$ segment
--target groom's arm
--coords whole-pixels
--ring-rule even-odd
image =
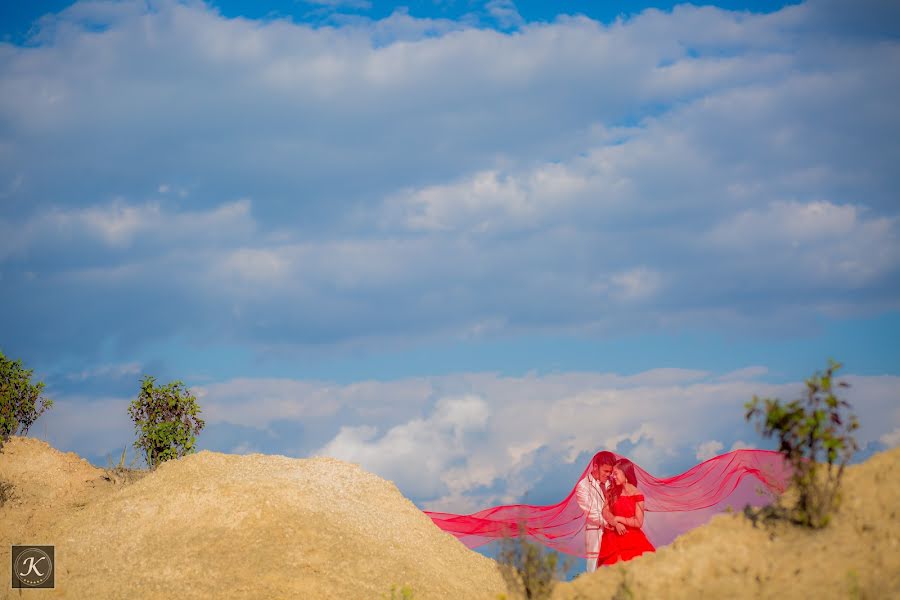
[[[592,492],[589,480],[586,478],[581,480],[576,488],[576,499],[582,511],[586,513],[589,522],[600,527],[604,527],[605,523],[600,513],[601,508],[592,497]]]
[[[590,504],[589,489],[585,484],[587,478],[580,480],[576,487],[576,500],[580,508],[585,512],[589,512],[591,507]]]

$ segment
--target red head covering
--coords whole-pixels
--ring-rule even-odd
[[[634,474],[639,492],[645,496],[644,531],[655,547],[670,543],[679,535],[705,522],[712,516],[730,507],[738,511],[748,504],[758,506],[770,502],[776,494],[785,490],[790,477],[789,468],[779,453],[774,451],[744,449],[717,456],[695,466],[682,474],[659,479],[634,464]],[[560,503],[543,506],[518,504],[491,507],[469,515],[462,515],[425,511],[438,527],[454,535],[471,549],[507,535],[517,535],[521,524],[523,534],[555,550],[578,556],[585,556],[584,538],[586,514],[579,506],[575,497],[577,481],[571,492]],[[588,463],[578,481],[586,477],[591,469]],[[624,457],[613,453],[617,460]]]

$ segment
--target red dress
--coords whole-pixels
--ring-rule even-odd
[[[598,566],[614,564],[619,561],[627,561],[646,552],[654,552],[655,549],[641,529],[626,526],[626,532],[620,536],[614,529],[605,529],[602,535],[598,558]],[[644,496],[639,494],[628,496],[620,496],[610,508],[613,515],[628,518],[635,517],[635,504],[644,500]]]

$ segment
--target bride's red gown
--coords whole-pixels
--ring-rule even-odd
[[[626,532],[620,535],[614,530],[609,529],[605,530],[602,536],[598,559],[598,566],[614,564],[619,561],[627,561],[646,552],[654,552],[655,548],[647,538],[642,529],[626,526]],[[644,500],[644,496],[640,494],[626,496],[620,496],[610,508],[613,515],[628,518],[635,517],[635,504]]]

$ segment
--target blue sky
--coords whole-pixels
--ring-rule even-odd
[[[186,2],[132,1],[2,3],[0,19],[0,350],[36,369],[56,404],[31,433],[100,464],[135,439],[126,411],[143,374],[185,381],[197,393],[207,422],[198,445],[216,451],[338,456],[391,479],[420,506],[457,512],[528,497],[552,502],[600,447],[627,452],[654,473],[674,472],[716,452],[762,443],[742,420],[742,404],[754,394],[793,397],[807,376],[833,358],[843,360],[867,453],[900,443],[900,226],[898,208],[900,14],[892,1],[864,0],[851,13],[837,0],[690,4],[633,2]]]
[[[218,0],[206,3],[227,18],[241,17],[258,20],[288,19],[297,23],[331,24],[345,15],[360,16],[375,20],[383,19],[396,12],[405,12],[411,16],[434,19],[467,20],[471,23],[502,29],[510,28],[517,13],[523,22],[552,21],[559,15],[583,15],[605,23],[649,9],[669,10],[681,3],[672,1],[648,2],[637,0],[570,0],[558,2],[534,1],[504,2],[482,2],[471,0],[423,0],[402,3],[367,0],[329,0],[305,2],[300,0],[264,1],[232,0]],[[0,5],[0,20],[3,24],[2,36],[23,44],[38,19],[47,14],[57,13],[73,4],[72,0],[32,0],[28,2],[7,2]],[[718,2],[695,2],[699,6],[713,6],[729,10],[759,13],[773,12],[789,5],[799,3],[779,0],[726,0]]]

